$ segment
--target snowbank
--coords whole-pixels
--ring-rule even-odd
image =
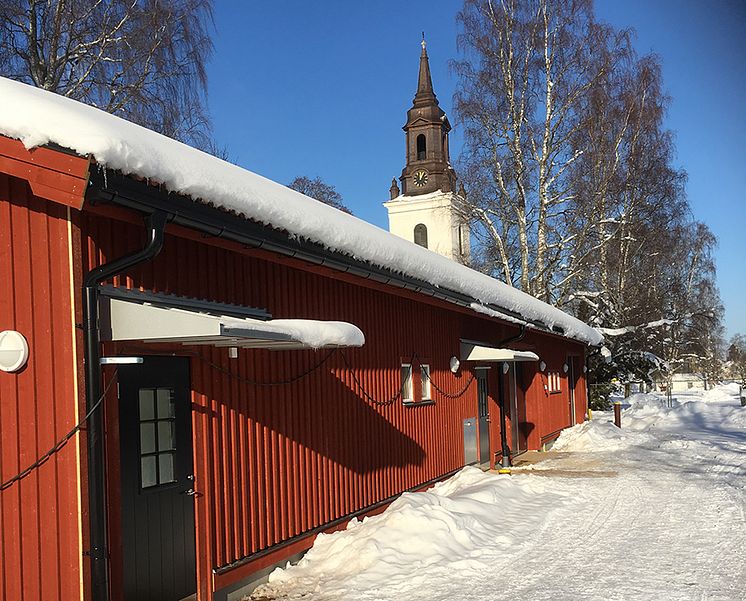
[[[746,521],[743,510],[746,493],[746,408],[741,408],[733,387],[722,387],[700,398],[721,396],[721,400],[692,400],[667,407],[663,396],[636,394],[623,414],[624,430],[613,426],[611,413],[596,413],[593,420],[564,432],[555,448],[572,451],[536,464],[533,471],[504,476],[487,474],[470,467],[424,493],[404,494],[381,515],[351,523],[345,531],[320,536],[300,564],[273,571],[268,584],[255,591],[253,599],[348,601],[472,601],[476,599],[511,601],[518,599],[569,601],[580,599],[742,599],[746,581],[742,558],[746,556]]]
[[[717,402],[731,399],[733,397],[738,397],[740,391],[740,387],[738,383],[731,383],[720,386],[717,386],[709,390],[702,392],[701,395],[702,400],[706,402]]]
[[[617,450],[627,446],[644,444],[652,438],[651,429],[660,428],[685,432],[696,426],[701,426],[701,414],[700,403],[727,403],[720,415],[724,423],[712,427],[726,425],[733,427],[746,427],[746,409],[740,407],[738,396],[739,388],[737,384],[728,384],[675,399],[669,408],[666,396],[656,393],[645,394],[641,393],[633,394],[625,400],[627,408],[622,410],[622,429],[617,428],[613,423],[613,414],[609,412],[594,412],[594,419],[565,430],[556,441],[552,449],[560,451],[588,452]]]
[[[256,591],[255,596],[279,597],[295,590],[323,592],[325,598],[345,598],[345,590],[373,592],[384,581],[389,588],[399,582],[408,588],[420,581],[425,588],[435,575],[457,569],[489,571],[490,563],[483,553],[489,548],[491,554],[521,547],[528,533],[538,527],[548,511],[562,504],[569,494],[547,490],[547,482],[540,479],[519,479],[485,473],[475,467],[466,467],[452,478],[424,492],[402,495],[380,515],[350,522],[346,530],[317,537],[313,547],[297,565],[275,570],[269,577],[269,583]]]
[[[496,305],[552,328],[561,326],[565,335],[593,345],[601,344],[603,338],[600,332],[558,309],[502,283],[391,234],[370,224],[246,170],[139,126],[94,108],[49,92],[0,77],[0,133],[21,140],[27,148],[53,143],[93,157],[99,165],[162,184],[167,189],[234,212],[240,215],[320,244],[333,251],[428,282],[436,286],[468,295],[480,303]]]
[[[601,421],[594,416],[594,421],[583,423],[563,431],[553,446],[551,450],[580,452],[584,451],[607,451],[620,449],[627,444],[627,431],[618,428],[609,420]]]

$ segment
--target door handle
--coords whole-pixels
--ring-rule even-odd
[[[201,496],[201,493],[195,490],[194,487],[195,478],[194,474],[190,474],[185,477],[189,482],[190,485],[188,489],[179,493],[189,496]]]

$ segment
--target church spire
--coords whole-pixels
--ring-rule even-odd
[[[409,197],[426,194],[440,190],[444,192],[455,192],[456,176],[450,164],[448,145],[448,136],[451,126],[434,93],[425,40],[423,35],[417,89],[412,106],[407,113],[407,121],[403,128],[406,133],[406,163],[400,178],[402,196]]]
[[[449,159],[448,137],[451,127],[445,112],[439,105],[434,92],[425,40],[423,35],[416,95],[412,106],[407,112],[407,120],[404,126],[406,159],[399,181],[393,180],[389,189],[390,199],[385,203],[389,216],[389,227],[391,232],[457,261],[467,262],[470,255],[469,228],[463,217],[462,204],[463,198],[455,193],[458,181]]]
[[[434,91],[429,66],[429,61],[426,49],[426,43],[423,31],[421,44],[422,48],[420,59],[418,82],[417,92],[414,101],[415,106],[419,106],[427,104],[439,105]]]

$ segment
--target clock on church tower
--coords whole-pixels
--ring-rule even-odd
[[[463,204],[464,200],[463,185],[456,194],[457,177],[450,163],[448,137],[451,126],[434,93],[425,41],[423,37],[420,59],[417,90],[412,106],[407,113],[407,121],[403,128],[406,135],[406,162],[400,178],[401,190],[394,178],[390,190],[391,199],[384,204],[389,214],[389,230],[395,234],[457,261],[467,263],[470,257],[470,244],[468,224],[464,218]]]

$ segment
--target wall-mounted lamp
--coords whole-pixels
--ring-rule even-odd
[[[143,364],[143,357],[125,356],[113,356],[111,357],[101,357],[99,360],[100,365],[120,365]]]
[[[236,347],[229,347],[228,351],[228,355],[230,359],[237,359],[238,357],[238,348]]]
[[[587,373],[587,366],[584,365],[583,368],[583,373]]]
[[[564,363],[562,368],[564,373],[567,373],[569,369],[569,367],[567,363]]]
[[[0,331],[0,370],[7,372],[14,372],[18,371],[24,367],[29,357],[29,349],[28,344],[24,336],[19,332],[12,330]]]
[[[458,371],[460,367],[460,362],[458,358],[454,356],[450,358],[450,369],[452,373],[456,374]]]
[[[541,372],[544,372],[546,369],[546,363],[543,361],[542,360],[539,364],[539,368]]]
[[[509,372],[510,368],[510,364],[507,362],[503,362],[502,370],[504,374],[507,374]]]

